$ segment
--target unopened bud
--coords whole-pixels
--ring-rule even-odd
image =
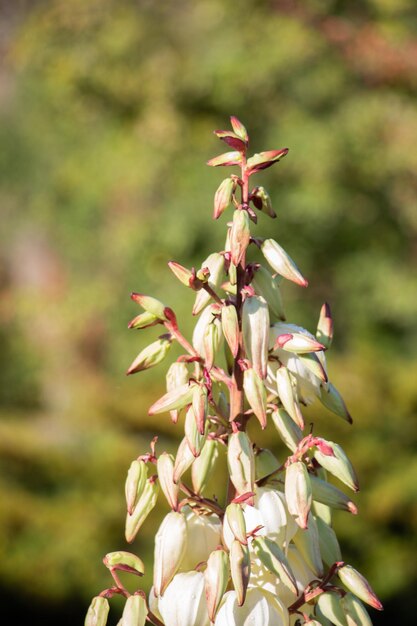
[[[245,298],[242,313],[242,329],[245,349],[254,369],[262,379],[265,379],[267,374],[269,334],[269,315],[268,306],[265,300],[260,296],[254,296]]]
[[[145,624],[148,613],[146,602],[140,593],[128,597],[124,608],[120,626],[144,626]]]
[[[101,596],[97,596],[93,598],[86,615],[84,626],[105,626],[107,622],[107,618],[109,611],[109,604],[107,599]]]
[[[315,500],[333,508],[347,511],[353,514],[357,514],[357,507],[344,493],[333,485],[313,475],[310,475],[310,480],[312,488],[313,498]]]
[[[308,286],[308,281],[304,278],[295,263],[278,243],[272,239],[267,239],[262,243],[261,248],[262,252],[265,258],[273,270],[285,278],[294,282],[304,287]]]
[[[172,455],[164,451],[158,458],[157,463],[158,477],[160,484],[162,490],[170,506],[173,510],[177,510],[178,504],[179,486],[174,481],[174,460]]]
[[[225,516],[232,532],[235,538],[243,544],[247,546],[246,529],[246,524],[241,505],[236,503],[232,503],[227,506],[225,513]]]
[[[195,458],[188,444],[187,438],[185,436],[179,445],[175,459],[173,478],[175,483],[178,483],[181,477],[193,463]]]
[[[208,161],[207,165],[215,167],[222,166],[228,166],[239,165],[242,160],[242,154],[238,151],[235,151],[224,153],[213,158]]]
[[[347,626],[372,626],[372,622],[367,611],[360,600],[353,594],[348,592],[341,600],[341,605],[346,618]]]
[[[383,610],[383,606],[368,582],[365,577],[350,565],[345,564],[338,568],[337,575],[346,587],[359,598],[377,610]]]
[[[321,382],[326,383],[328,382],[328,378],[325,366],[325,361],[323,353],[319,353],[319,355],[312,353],[306,353],[304,354],[299,354],[298,357],[303,365],[315,375]]]
[[[158,340],[152,343],[140,352],[127,371],[127,376],[150,368],[155,366],[165,359],[168,353],[172,343],[172,337],[169,333],[159,336]]]
[[[247,172],[251,175],[257,172],[267,168],[271,166],[285,156],[289,152],[288,148],[283,148],[285,149],[264,151],[260,153],[257,153],[247,160]]]
[[[144,311],[144,312],[136,316],[129,322],[128,327],[130,329],[142,329],[150,327],[155,325],[161,322],[159,318],[151,313]]]
[[[312,501],[312,493],[309,473],[304,463],[300,461],[296,461],[288,466],[286,470],[285,481],[285,495],[289,511],[294,517],[296,522],[302,529],[306,529],[308,524],[308,517]]]
[[[205,366],[208,371],[212,369],[222,338],[220,323],[219,317],[214,317],[210,323],[206,326],[203,338],[203,344],[204,348],[202,354],[205,359]]]
[[[141,559],[137,555],[124,551],[118,551],[109,553],[104,557],[103,562],[106,567],[110,569],[123,571],[140,576],[144,575],[144,565]]]
[[[167,393],[152,405],[148,411],[148,415],[152,415],[183,408],[184,406],[192,401],[195,385],[187,383],[179,386]]]
[[[248,212],[243,209],[238,209],[234,211],[233,220],[230,237],[231,259],[234,265],[238,266],[245,256],[250,239],[250,222]]]
[[[165,312],[167,307],[161,302],[155,298],[148,296],[144,294],[132,292],[131,299],[140,305],[147,312],[152,314],[159,319],[165,321],[167,320],[166,314]]]
[[[249,548],[243,545],[236,539],[232,542],[229,556],[230,560],[231,575],[235,591],[236,590],[238,606],[242,606],[244,604],[250,576],[250,559]]]
[[[217,441],[209,438],[205,443],[200,454],[193,463],[191,472],[193,488],[196,493],[200,494],[204,491],[211,476],[216,462],[219,456],[219,452],[218,449],[219,445]]]
[[[218,219],[220,216],[228,207],[231,204],[233,192],[235,185],[235,181],[231,178],[227,178],[222,181],[215,194],[214,201],[214,206],[213,219]]]
[[[141,460],[134,460],[129,468],[125,484],[125,493],[128,513],[131,514],[141,495],[144,487],[147,476],[147,472],[146,463]]]
[[[318,529],[316,521],[311,512],[309,512],[307,528],[303,530],[300,528],[293,538],[294,543],[307,565],[319,579],[323,574],[323,565],[321,556]]]
[[[340,601],[340,596],[334,592],[325,592],[319,595],[316,606],[319,618],[322,616],[331,622],[336,626],[346,626],[346,620]]]
[[[345,404],[341,395],[332,383],[328,383],[327,388],[321,387],[321,393],[319,398],[323,405],[332,412],[341,417],[348,422],[352,424],[352,418]]]
[[[290,374],[287,368],[282,365],[277,371],[276,375],[278,396],[284,408],[301,430],[304,428],[304,420],[300,409],[295,397],[296,391],[292,384]]]
[[[205,590],[208,612],[210,620],[214,622],[216,614],[227,588],[229,577],[229,561],[227,553],[223,550],[219,549],[211,553],[207,561],[207,567],[204,573],[205,585]]]
[[[173,273],[185,286],[190,287],[193,279],[193,275],[191,271],[186,268],[178,263],[174,261],[169,261],[168,264],[169,267]]]
[[[290,450],[294,452],[303,437],[303,432],[290,416],[284,409],[277,409],[272,412],[271,416],[275,426],[283,442]]]
[[[355,492],[359,490],[359,485],[357,476],[351,463],[341,447],[334,442],[328,441],[327,443],[331,448],[333,452],[333,456],[327,455],[318,449],[314,453],[316,460],[329,472],[348,486]]]
[[[208,285],[215,291],[220,287],[223,281],[224,271],[224,257],[218,253],[211,253],[202,264],[202,268],[208,268],[210,273],[208,281]],[[192,311],[193,315],[197,315],[204,309],[211,299],[211,295],[203,289],[197,292],[195,303]]]
[[[266,537],[256,537],[252,543],[252,547],[256,555],[262,563],[271,573],[275,574],[280,580],[292,593],[296,594],[298,593],[297,582],[286,557],[284,553],[274,541]]]
[[[154,591],[157,596],[163,595],[166,588],[178,570],[187,547],[187,531],[185,518],[180,512],[171,511],[164,519],[155,537],[154,574]]]
[[[335,563],[341,560],[341,553],[339,544],[335,533],[332,527],[321,518],[317,516],[315,517],[319,538],[320,552],[322,556],[324,563],[330,567]]]
[[[259,375],[252,367],[244,371],[243,386],[245,394],[250,406],[261,425],[263,430],[267,424],[267,416],[266,412],[267,404],[267,396],[265,387]]]
[[[205,421],[207,413],[208,407],[208,399],[207,388],[203,385],[196,385],[194,391],[192,402],[194,417],[197,428],[200,435],[204,435],[205,431]]]
[[[272,207],[271,199],[267,191],[262,186],[258,186],[253,190],[251,194],[251,198],[255,206],[260,210],[265,213],[272,218],[276,218],[276,214]]]
[[[204,424],[204,420],[202,424],[203,426],[203,434],[200,433],[200,428],[198,427],[195,412],[192,404],[187,411],[185,419],[185,430],[184,430],[188,445],[192,453],[195,457],[199,456],[204,445],[205,441]]]
[[[242,431],[238,431],[229,435],[228,450],[227,455],[230,478],[237,491],[238,495],[253,491],[255,478],[255,465],[254,454],[252,444],[246,433]]]
[[[204,359],[205,355],[206,343],[205,337],[207,329],[210,324],[220,324],[219,320],[217,316],[218,311],[216,305],[210,305],[205,308],[195,326],[193,331],[192,342],[195,349]]]
[[[159,483],[152,477],[146,480],[141,496],[133,510],[131,515],[128,514],[126,520],[125,532],[126,542],[131,543],[135,538],[137,533],[145,520],[154,507],[156,503],[159,491]]]
[[[285,316],[282,298],[278,282],[264,266],[259,266],[256,270],[251,283],[257,294],[263,297],[268,304],[269,309],[273,317],[279,320],[285,320]]]
[[[186,364],[182,362],[173,362],[169,368],[166,375],[166,384],[167,392],[171,391],[178,387],[187,383],[189,374]],[[170,412],[172,421],[175,423],[178,421],[179,410],[174,410]]]
[[[249,140],[248,134],[246,129],[245,127],[236,116],[231,116],[230,119],[231,124],[234,132],[247,144]]]
[[[239,325],[237,313],[235,306],[231,304],[232,305],[223,306],[221,310],[221,318],[222,330],[227,343],[233,356],[236,357],[239,349]]]
[[[306,335],[301,333],[287,333],[279,335],[276,339],[274,346],[274,350],[279,348],[297,354],[301,354],[320,351],[325,348],[322,344]]]
[[[333,321],[331,313],[330,306],[326,303],[324,303],[321,308],[320,315],[317,328],[316,336],[319,341],[328,348],[331,346],[333,335]]]

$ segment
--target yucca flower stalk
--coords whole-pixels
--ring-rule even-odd
[[[140,588],[132,596],[119,579],[119,570],[142,576],[145,567],[139,557],[123,550],[109,554],[103,559],[115,583],[92,600],[84,625],[105,626],[109,609],[108,599],[118,593],[127,599],[119,626],[143,626],[146,622],[159,626],[287,626],[291,624],[351,626],[366,626],[372,623],[363,602],[381,611],[382,605],[364,577],[344,560],[331,521],[335,508],[356,515],[356,506],[345,492],[326,480],[329,473],[354,492],[358,490],[358,478],[341,446],[306,430],[302,408],[316,399],[349,423],[352,419],[339,392],[328,380],[325,353],[332,343],[333,325],[329,304],[323,304],[315,334],[286,321],[280,286],[285,278],[305,288],[309,284],[287,252],[271,238],[263,239],[252,232],[260,212],[274,219],[271,198],[262,186],[252,187],[252,177],[281,160],[288,152],[288,148],[263,152],[248,157],[249,135],[239,119],[231,117],[232,130],[214,131],[232,150],[208,161],[211,166],[237,166],[241,172],[225,178],[214,195],[214,220],[231,211],[224,249],[209,255],[200,268],[186,268],[174,260],[167,264],[182,285],[197,292],[192,314],[198,316],[191,342],[183,336],[173,309],[152,297],[136,292],[131,297],[143,309],[128,326],[137,329],[160,325],[164,332],[136,357],[126,373],[133,374],[166,361],[172,342],[178,342],[184,352],[169,367],[166,377],[166,393],[149,408],[149,415],[164,414],[185,431],[175,457],[158,448],[155,438],[148,451],[131,462],[125,487],[127,509],[126,540],[132,543],[162,493],[171,508],[156,534],[152,589],[147,597]],[[250,438],[246,429],[250,420],[258,420],[262,429],[275,429],[290,452],[280,463],[271,450],[259,448]],[[225,500],[206,494],[207,484],[222,453],[227,456],[228,486]],[[257,260],[246,260],[252,248]]]

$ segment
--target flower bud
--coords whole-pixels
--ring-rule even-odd
[[[107,599],[101,596],[97,596],[93,598],[86,615],[84,626],[105,626],[107,622],[107,618],[109,611],[109,604]]]
[[[202,264],[202,268],[208,268],[210,273],[208,284],[215,292],[221,285],[223,280],[224,270],[224,257],[218,253],[211,253]],[[211,295],[203,289],[197,292],[192,314],[197,315],[204,309],[211,299]]]
[[[237,503],[232,503],[227,506],[225,513],[226,518],[230,528],[235,538],[243,544],[247,546],[246,529],[246,524],[241,505]]]
[[[269,332],[269,315],[268,306],[265,300],[260,296],[254,296],[245,298],[242,311],[242,328],[244,344],[247,355],[251,362],[254,369],[262,379],[265,379],[267,374],[268,354]]]
[[[130,329],[142,329],[150,327],[160,323],[160,319],[156,316],[146,311],[136,316],[129,322],[128,327]]]
[[[126,518],[125,532],[126,542],[131,543],[135,538],[137,533],[149,514],[156,504],[159,491],[159,483],[152,477],[146,480],[142,493],[136,505],[133,510],[131,515],[128,514]]]
[[[229,577],[229,561],[227,553],[221,549],[217,549],[211,553],[207,561],[207,567],[204,573],[206,601],[210,620],[214,622],[216,614],[227,588]]]
[[[238,605],[241,606],[244,604],[250,576],[250,556],[248,547],[243,545],[236,539],[231,543],[230,556],[229,554],[232,581],[236,592]]]
[[[255,587],[248,589],[246,600],[243,606],[239,606],[237,595],[235,591],[230,591],[225,594],[224,601],[221,605],[215,621],[215,626],[288,626],[289,620],[288,611],[276,596],[261,589]]]
[[[237,491],[238,495],[253,491],[255,476],[255,465],[254,454],[252,444],[249,438],[245,432],[239,431],[229,436],[228,449],[227,455],[230,478]]]
[[[185,419],[185,436],[187,440],[188,445],[194,457],[198,457],[200,454],[205,441],[205,434],[201,435],[197,427],[196,418],[192,404],[187,411]],[[204,428],[204,421],[203,426]]]
[[[319,619],[322,615],[336,626],[347,626],[345,616],[340,601],[340,596],[333,592],[326,592],[319,595],[316,606]]]
[[[104,557],[103,562],[107,568],[115,570],[125,571],[129,573],[141,576],[144,574],[144,565],[141,559],[137,555],[124,551],[117,551],[109,553]]]
[[[323,383],[328,383],[328,378],[327,373],[325,368],[325,359],[320,360],[320,356],[324,357],[323,353],[319,353],[318,355],[314,353],[306,353],[304,354],[299,354],[298,357],[301,363]],[[324,360],[324,364],[323,365],[322,360]],[[316,392],[315,395],[319,395]]]
[[[319,449],[314,452],[314,456],[321,466],[325,468],[329,472],[348,486],[355,492],[359,490],[359,485],[357,476],[348,458],[341,447],[334,442],[328,441],[327,443],[332,449],[334,456],[324,454]]]
[[[208,408],[208,399],[207,388],[203,385],[196,385],[194,391],[192,403],[192,407],[196,426],[199,434],[204,436],[205,430],[205,424],[206,416]]]
[[[352,418],[344,402],[342,397],[339,392],[332,383],[328,383],[327,388],[322,387],[321,392],[319,398],[322,403],[327,409],[346,420],[347,422],[352,423]]]
[[[308,515],[311,507],[312,499],[312,492],[309,474],[304,463],[300,461],[296,461],[288,466],[286,470],[285,481],[285,496],[289,512],[293,515],[298,525],[303,529],[307,528]]]
[[[175,483],[178,483],[181,477],[193,463],[195,458],[188,444],[187,438],[184,437],[179,446],[177,452],[174,465],[174,469],[173,478]]]
[[[271,416],[275,426],[283,442],[290,450],[294,452],[303,437],[303,432],[290,416],[284,409],[277,409],[272,412]]]
[[[230,120],[233,130],[242,140],[243,141],[247,144],[249,140],[248,134],[246,129],[245,127],[240,121],[237,117],[231,115]]]
[[[217,310],[216,306],[210,305],[205,308],[196,324],[194,328],[192,340],[193,345],[196,351],[204,358],[205,356],[205,341],[204,337],[208,326],[213,323],[220,323],[216,316]]]
[[[257,295],[262,296],[265,300],[273,317],[280,320],[285,320],[285,316],[282,298],[278,282],[264,266],[259,266],[256,270],[251,283]]]
[[[335,563],[341,560],[341,553],[339,544],[337,539],[336,534],[331,526],[323,521],[320,517],[315,517],[319,538],[320,553],[321,553],[324,563],[330,567]]]
[[[155,596],[163,595],[165,590],[178,570],[185,553],[187,545],[187,528],[185,518],[181,513],[171,511],[164,519],[155,537],[154,570],[153,581]]]
[[[233,356],[236,357],[239,349],[239,323],[236,309],[234,305],[224,305],[221,310],[221,320],[222,330],[227,343]]]
[[[256,482],[272,474],[278,470],[280,466],[280,464],[278,460],[272,452],[268,449],[256,449],[255,454]]]
[[[282,158],[289,152],[288,147],[283,149],[277,150],[264,151],[260,153],[257,153],[247,160],[247,170],[250,175],[259,171],[267,168],[277,162]]]
[[[326,303],[324,303],[321,308],[320,315],[317,328],[316,336],[319,341],[328,348],[330,348],[332,342],[333,334],[333,320],[331,314],[330,306]]]
[[[294,543],[307,565],[314,573],[316,577],[320,578],[323,574],[323,565],[320,550],[319,535],[316,521],[311,512],[310,511],[308,518],[308,524],[306,529],[299,529],[293,538]]]
[[[182,362],[173,362],[169,368],[166,375],[166,382],[167,392],[171,391],[178,387],[187,383],[189,374],[186,364]],[[176,423],[178,420],[179,411],[177,410],[170,411],[172,422]]]
[[[168,264],[169,267],[173,273],[185,286],[190,287],[193,279],[193,273],[185,267],[174,261],[169,261]]]
[[[256,555],[263,564],[271,573],[275,574],[286,587],[294,594],[298,594],[297,584],[293,573],[284,553],[273,540],[264,537],[255,537],[252,543],[252,547]]]
[[[313,475],[310,475],[310,479],[312,490],[314,500],[336,509],[345,510],[353,514],[357,514],[357,508],[350,498],[337,488],[331,484]]]
[[[341,600],[341,605],[344,612],[347,623],[347,626],[372,626],[372,623],[368,613],[360,600],[351,593],[348,592]]]
[[[274,346],[274,350],[281,349],[297,354],[301,354],[315,352],[323,350],[324,346],[322,344],[305,334],[293,332],[295,333],[286,333],[279,335],[276,339]]]
[[[142,493],[147,476],[147,470],[146,463],[141,460],[134,460],[129,468],[125,485],[125,493],[128,513],[132,514],[133,510],[137,503]]]
[[[205,359],[205,366],[208,371],[212,369],[216,355],[218,351],[222,338],[220,322],[219,317],[213,317],[212,321],[206,326],[203,338],[203,350],[201,354]]]
[[[245,255],[250,239],[250,224],[248,212],[243,209],[238,209],[234,211],[233,220],[230,236],[230,247],[232,263],[237,266],[240,264]]]
[[[183,408],[184,406],[192,401],[195,384],[190,384],[186,383],[175,388],[168,392],[153,404],[148,411],[148,415],[153,415]]]
[[[169,333],[160,336],[157,341],[154,342],[142,350],[127,370],[127,376],[153,367],[163,361],[167,355],[172,343],[172,337]]]
[[[222,181],[215,194],[214,201],[214,206],[213,219],[218,219],[222,213],[226,210],[231,203],[235,184],[234,180],[231,178],[227,178]]]
[[[139,593],[128,597],[124,608],[120,626],[144,626],[148,615],[148,611],[145,599]]]
[[[261,425],[263,430],[267,424],[267,416],[266,412],[267,404],[267,398],[265,386],[257,372],[252,368],[251,368],[244,371],[243,382],[243,386],[245,394],[250,406]]]
[[[161,302],[155,298],[139,293],[132,292],[131,299],[140,305],[146,312],[153,314],[157,318],[163,321],[167,321],[166,312],[166,306]]]
[[[213,158],[208,161],[207,165],[215,167],[222,166],[228,166],[239,165],[242,160],[242,154],[238,151],[224,153]]]
[[[174,459],[172,455],[164,452],[158,457],[157,464],[158,476],[161,488],[170,506],[173,510],[177,510],[178,504],[179,486],[174,481]]]
[[[200,572],[191,571],[184,573],[180,573],[176,575],[166,589],[165,593],[159,600],[158,606],[165,626],[209,626],[209,618],[205,598],[205,584],[204,575]]]
[[[375,593],[364,576],[351,566],[346,564],[345,564],[339,568],[337,572],[339,578],[346,587],[359,598],[377,610],[383,610],[383,607]]]
[[[284,408],[301,430],[304,430],[304,420],[295,397],[295,390],[293,387],[289,371],[286,367],[283,366],[278,369],[276,374],[277,388],[279,398]]]
[[[251,198],[255,206],[260,210],[265,213],[272,218],[276,218],[276,214],[272,207],[271,199],[264,187],[258,186],[253,190],[251,194]]]
[[[214,467],[219,455],[218,447],[219,445],[217,441],[212,439],[205,440],[205,443],[200,454],[193,463],[191,472],[193,488],[196,493],[200,495],[205,490],[208,481],[212,474]]]
[[[304,287],[307,287],[308,282],[302,275],[295,263],[278,243],[272,239],[267,239],[262,243],[261,248],[262,252],[265,258],[273,270],[285,278],[294,282]]]

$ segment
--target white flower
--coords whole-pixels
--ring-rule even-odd
[[[181,573],[176,575],[166,589],[164,595],[159,598],[158,607],[165,626],[209,626],[210,623],[206,604],[204,582],[204,576],[201,572],[191,571],[192,572]]]
[[[231,591],[225,594],[225,598],[220,608],[215,621],[215,626],[289,626],[289,615],[287,610],[279,599],[275,597],[271,594],[258,588],[249,588],[244,605],[239,608],[235,591]]]

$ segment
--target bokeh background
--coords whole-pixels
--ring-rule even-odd
[[[161,394],[166,366],[126,379],[124,371],[142,347],[159,331],[129,332],[125,325],[138,311],[128,297],[131,290],[146,291],[174,307],[186,333],[190,333],[192,295],[173,280],[165,261],[173,258],[186,265],[198,265],[210,251],[223,249],[225,219],[212,223],[212,196],[225,172],[207,168],[204,162],[222,150],[211,130],[225,127],[231,114],[239,116],[249,129],[254,150],[290,147],[288,158],[258,177],[271,193],[278,219],[260,218],[257,233],[277,238],[311,281],[308,290],[285,285],[288,319],[314,330],[322,301],[331,302],[337,331],[329,359],[331,378],[343,393],[355,420],[352,428],[317,405],[309,412],[323,436],[340,441],[355,463],[361,480],[360,516],[335,515],[345,557],[367,575],[387,607],[384,614],[373,614],[374,624],[414,624],[416,596],[417,461],[416,457],[417,361],[417,176],[417,14],[414,0],[152,0],[1,0],[0,5],[0,244],[0,565],[0,597],[3,615],[8,609],[15,624],[81,624],[91,596],[111,582],[100,560],[107,551],[125,548],[123,483],[130,460],[147,450],[150,438],[157,433],[161,446],[174,451],[179,434],[166,417],[147,418],[147,406]],[[147,522],[133,548],[150,563],[153,530],[164,511],[161,507]]]

